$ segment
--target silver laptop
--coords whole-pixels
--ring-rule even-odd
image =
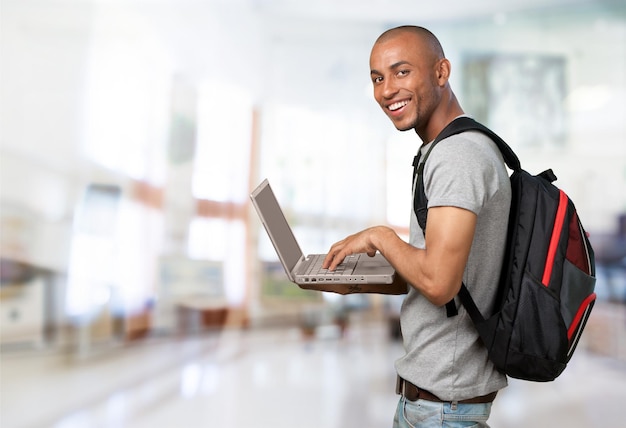
[[[333,272],[320,268],[326,254],[304,255],[266,178],[250,195],[254,206],[268,234],[289,279],[296,284],[307,285],[314,283],[329,283],[348,284],[352,283],[371,284],[391,284],[394,278],[395,270],[383,256],[378,253],[373,257],[363,254],[356,254],[348,257]]]

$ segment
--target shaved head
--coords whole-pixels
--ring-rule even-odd
[[[381,34],[376,41],[375,44],[383,43],[401,34],[411,34],[417,37],[422,43],[429,48],[435,59],[443,59],[445,56],[442,46],[436,36],[431,32],[425,28],[418,26],[405,25],[390,29]]]

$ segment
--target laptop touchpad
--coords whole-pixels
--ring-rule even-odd
[[[383,274],[389,272],[393,272],[393,268],[383,259],[373,258],[370,260],[364,259],[362,258],[357,264],[356,268],[354,272],[356,274],[366,275],[369,274]]]

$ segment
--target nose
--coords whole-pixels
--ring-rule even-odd
[[[385,79],[377,88],[380,96],[386,99],[391,99],[398,92],[398,88],[393,79]]]

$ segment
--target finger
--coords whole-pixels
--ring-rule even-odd
[[[329,252],[328,253],[327,255],[326,255],[322,264],[322,268],[324,269],[328,269],[332,262],[334,257],[333,253]]]
[[[334,271],[340,263],[341,264],[344,260],[346,255],[342,255],[342,252],[337,252],[334,256],[331,263],[330,264],[327,269],[331,271]]]
[[[322,268],[327,269],[329,269],[331,265],[332,265],[337,254],[340,250],[342,241],[341,241],[332,245],[327,254],[323,262],[322,267]],[[336,263],[335,265],[335,266],[339,263]]]
[[[343,262],[345,258],[350,252],[346,250],[346,247],[340,242],[338,246],[337,243],[334,248],[331,248],[332,257],[329,257],[329,263],[327,269],[333,272],[337,267],[337,266]]]

